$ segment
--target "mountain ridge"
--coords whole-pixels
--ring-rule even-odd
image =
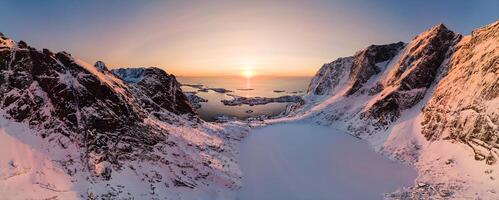
[[[11,163],[8,168],[0,171],[0,177],[7,177],[5,183],[28,188],[41,182],[49,186],[50,191],[43,187],[34,187],[36,197],[32,193],[12,192],[13,198],[48,198],[54,195],[62,195],[66,198],[109,199],[118,199],[142,196],[153,199],[166,197],[179,198],[193,198],[181,188],[189,188],[192,194],[226,195],[220,191],[239,187],[240,172],[234,163],[236,150],[232,141],[238,140],[248,130],[239,122],[228,123],[222,126],[206,123],[197,117],[175,78],[158,68],[145,69],[142,80],[134,83],[124,81],[110,72],[102,61],[91,65],[64,52],[53,53],[46,49],[39,51],[21,41],[17,43],[2,35],[0,41],[0,105],[3,123],[7,124],[1,132],[2,136],[13,139],[8,141],[26,141],[28,146],[39,147],[32,150],[52,158],[42,161],[50,164],[34,169],[30,169],[30,163],[38,158],[27,156],[12,157],[5,154],[0,155],[0,160]],[[39,173],[53,170],[68,175],[59,179],[59,184],[49,176]],[[16,182],[17,177],[33,177],[22,182]],[[133,182],[118,182],[122,179],[137,179]],[[15,124],[12,129],[5,129],[9,124]],[[63,189],[71,186],[77,189]],[[226,135],[230,131],[232,135]]]

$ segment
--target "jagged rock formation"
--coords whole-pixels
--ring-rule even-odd
[[[26,124],[31,134],[19,136],[27,139],[29,145],[41,145],[38,151],[51,158],[52,165],[60,168],[71,177],[67,184],[88,185],[81,190],[73,189],[80,198],[99,198],[108,199],[131,198],[138,195],[142,198],[183,198],[183,194],[174,189],[178,187],[189,187],[194,192],[215,192],[229,188],[237,188],[239,173],[232,159],[234,151],[230,145],[231,138],[239,139],[245,129],[236,124],[227,124],[233,135],[228,136],[225,128],[206,124],[197,117],[175,78],[158,68],[124,69],[109,71],[103,62],[99,61],[93,66],[73,57],[65,52],[53,53],[46,49],[39,51],[29,46],[23,40],[17,43],[0,34],[0,104],[2,119],[6,118],[8,124],[15,123]],[[51,178],[38,175],[36,185],[42,180],[47,181],[51,191],[59,191],[58,186],[51,183]],[[38,172],[30,170],[12,174],[37,174]],[[131,179],[138,182],[115,181]],[[131,188],[142,188],[138,192]],[[15,131],[9,134],[20,134]],[[14,158],[22,160],[28,158]]]

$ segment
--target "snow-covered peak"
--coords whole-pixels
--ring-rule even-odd
[[[449,30],[442,24],[438,24],[423,32],[417,35],[405,48],[397,62],[390,70],[382,82],[386,86],[402,85],[408,89],[423,87],[428,87],[432,82],[438,68],[445,58],[448,48],[459,40],[461,36]],[[425,70],[425,73],[417,77],[412,77],[420,69]],[[414,79],[410,85],[407,81],[407,79]]]

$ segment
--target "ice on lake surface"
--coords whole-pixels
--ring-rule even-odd
[[[243,188],[239,191],[237,200],[252,200],[301,199],[305,200],[356,199],[382,199],[384,193],[393,192],[400,187],[412,185],[417,174],[413,168],[388,159],[374,152],[366,142],[346,134],[339,132],[332,128],[308,123],[293,122],[266,126],[262,128],[253,129],[247,138],[242,142],[240,163],[243,174]]]
[[[255,77],[249,78],[228,76],[226,77],[178,77],[179,82],[183,84],[200,84],[208,88],[222,88],[234,91],[230,94],[247,97],[277,97],[285,95],[291,95],[304,94],[310,81],[311,77]],[[182,86],[183,91],[196,91],[199,96],[209,101],[201,103],[201,108],[196,111],[204,120],[211,121],[215,120],[219,115],[225,115],[242,119],[263,115],[276,115],[285,110],[287,103],[271,103],[264,105],[251,106],[247,105],[235,106],[225,106],[219,101],[226,99],[233,99],[226,94],[215,92],[211,90],[207,92],[198,92],[197,88]],[[283,90],[286,92],[280,93],[275,93],[274,90]],[[301,91],[301,93],[292,93]]]

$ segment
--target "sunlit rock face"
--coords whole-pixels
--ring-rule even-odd
[[[430,100],[423,110],[424,117],[422,134],[429,140],[450,139],[466,143],[473,147],[476,154],[476,158],[480,160],[484,159],[491,164],[497,161],[499,145],[499,44],[499,21],[490,25],[474,30],[469,36],[465,36],[461,41],[454,46],[455,50],[451,57],[444,74]]]
[[[26,171],[27,174],[36,174],[37,179],[25,184],[37,184],[41,181],[47,181],[53,191],[59,191],[60,187],[71,188],[83,199],[125,199],[139,197],[148,199],[181,198],[185,195],[178,188],[188,188],[195,193],[215,193],[224,189],[237,188],[239,175],[237,169],[229,168],[235,166],[231,147],[225,142],[238,135],[243,129],[236,126],[232,127],[235,135],[225,136],[225,128],[206,124],[197,117],[175,78],[158,68],[133,69],[136,81],[131,81],[120,73],[123,70],[109,71],[103,62],[99,61],[94,65],[87,64],[65,52],[54,53],[46,49],[40,51],[31,47],[24,42],[15,42],[0,34],[0,113],[8,122],[2,122],[2,126],[15,123],[28,126],[21,131],[15,130],[8,134],[21,134],[25,143],[33,148],[41,146],[39,150],[43,155],[51,158],[50,162],[69,176],[68,182],[81,186],[61,185],[52,184],[49,176],[41,175],[35,171]]]

